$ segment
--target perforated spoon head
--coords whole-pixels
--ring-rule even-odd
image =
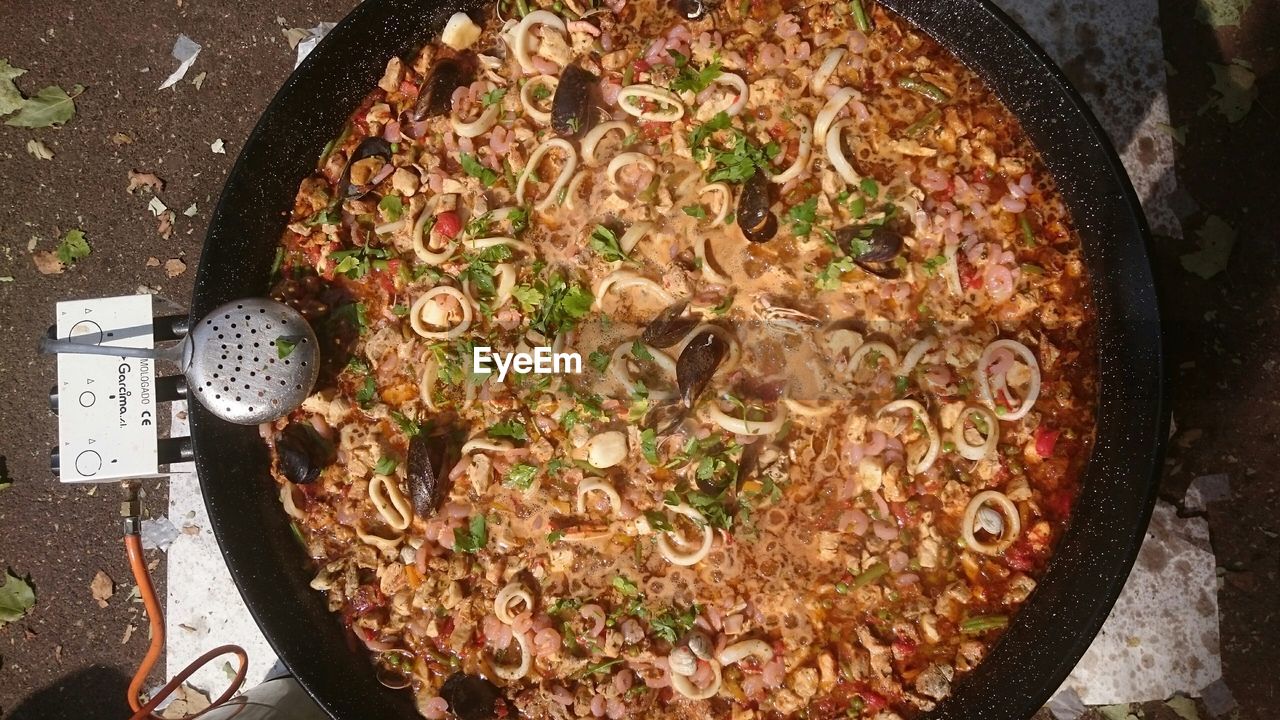
[[[313,328],[295,309],[268,298],[250,298],[230,302],[212,311],[192,327],[185,345],[186,378],[194,396],[217,417],[239,424],[257,424],[281,417],[299,407],[314,387],[319,371],[319,344]]]

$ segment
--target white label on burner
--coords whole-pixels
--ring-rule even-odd
[[[100,482],[160,475],[157,454],[158,431],[153,360],[107,356],[58,354],[59,472],[61,482]],[[57,336],[85,343],[117,347],[152,348],[154,343],[151,295],[142,295],[61,302],[57,304]]]

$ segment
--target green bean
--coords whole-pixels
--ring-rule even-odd
[[[528,15],[530,11],[526,0],[516,0],[517,8],[518,13],[522,18]]]
[[[1019,221],[1022,231],[1025,245],[1029,247],[1035,247],[1037,244],[1033,230],[1027,217],[1025,214],[1019,214]]]
[[[1010,621],[1007,615],[990,615],[988,616],[978,616],[967,619],[960,623],[960,629],[962,633],[975,634],[985,632],[989,630],[1006,627]]]
[[[861,0],[851,0],[850,5],[851,11],[853,15],[855,23],[858,29],[863,32],[870,32],[872,28],[869,18],[863,5]]]
[[[934,109],[906,128],[904,134],[908,137],[914,138],[922,135],[924,131],[935,125],[941,119],[941,113],[938,109]]]
[[[915,92],[929,99],[939,103],[946,103],[949,99],[949,95],[939,87],[929,82],[906,76],[898,78],[896,82],[897,86],[903,89]]]
[[[870,584],[881,578],[888,573],[889,567],[883,563],[877,563],[856,577],[853,582],[853,587],[860,588]]]

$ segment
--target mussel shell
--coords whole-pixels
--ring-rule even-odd
[[[707,330],[694,337],[681,352],[676,364],[677,384],[682,401],[686,408],[692,408],[729,352],[728,343],[714,332]]]
[[[836,244],[861,268],[867,272],[885,279],[896,279],[902,275],[901,270],[893,263],[903,249],[903,236],[892,229],[881,225],[871,228],[868,234],[866,225],[854,225],[835,231]],[[855,247],[855,242],[861,240],[866,247]]]
[[[506,701],[498,687],[488,680],[480,676],[457,672],[445,680],[440,690],[440,696],[448,703],[449,709],[459,720],[488,720],[498,715],[500,709],[507,710]]]
[[[640,337],[641,342],[656,348],[667,348],[673,346],[701,322],[701,316],[697,314],[683,315],[689,301],[679,301],[667,308],[648,324]]]
[[[758,171],[751,176],[745,183],[740,194],[736,214],[736,220],[744,236],[752,242],[766,242],[774,237],[778,228],[777,216],[771,210],[772,199],[771,195],[772,183],[763,173]]]
[[[336,460],[336,452],[333,445],[320,436],[309,424],[294,422],[287,426],[276,441],[276,448],[279,472],[289,481],[296,484],[305,484],[313,482],[318,478],[322,470]]]
[[[412,117],[416,121],[432,116],[446,115],[452,111],[452,97],[455,90],[459,87],[470,85],[474,81],[477,65],[474,55],[469,55],[441,58],[435,62],[428,77],[419,90],[419,94]]]
[[[442,434],[429,435],[420,433],[410,439],[407,457],[407,481],[410,492],[410,498],[416,515],[421,518],[428,518],[435,514],[445,497],[447,474],[444,467],[447,454],[447,436]]]
[[[350,179],[351,167],[357,162],[375,156],[381,156],[387,163],[391,162],[392,150],[389,142],[378,136],[367,137],[356,147],[348,161],[339,184],[343,191],[344,196],[349,199],[362,196],[369,192],[372,186],[351,184]]]
[[[551,124],[556,133],[565,137],[578,137],[588,130],[592,119],[593,91],[599,79],[592,73],[574,64],[569,64],[562,72],[553,98],[551,110]]]
[[[684,18],[691,21],[700,19],[706,15],[709,9],[705,0],[674,0],[673,5],[674,9]]]

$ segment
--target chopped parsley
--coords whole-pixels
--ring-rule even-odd
[[[671,523],[665,514],[655,511],[645,511],[644,515],[649,524],[654,530],[666,532],[674,529]]]
[[[732,146],[728,150],[712,149],[715,165],[707,178],[712,182],[724,181],[742,183],[749,179],[758,171],[768,172],[769,165],[780,151],[780,146],[775,142],[771,141],[762,147],[754,144],[742,132],[736,132]]]
[[[376,383],[373,377],[370,375],[365,377],[361,387],[357,390],[355,398],[360,407],[366,409],[370,407],[377,397],[377,388]]]
[[[639,590],[636,584],[624,576],[620,575],[615,575],[612,580],[612,585],[619,593],[626,597],[635,597],[639,595]]]
[[[328,255],[330,260],[336,262],[334,272],[356,280],[363,278],[371,271],[382,271],[387,269],[389,260],[395,258],[396,254],[392,248],[387,248],[365,245],[349,249],[334,251]]]
[[[496,294],[495,277],[495,266],[511,257],[513,251],[506,245],[495,245],[477,252],[464,255],[467,265],[458,275],[459,281],[468,281],[478,290],[480,295],[486,297]]]
[[[689,216],[698,219],[707,219],[707,211],[701,206],[699,205],[683,206],[682,211]]]
[[[656,466],[660,465],[660,459],[657,452],[657,441],[655,429],[650,428],[642,431],[640,436],[642,453],[646,461],[651,465]]]
[[[387,222],[394,222],[400,219],[403,213],[403,200],[400,195],[387,194],[379,201],[378,208],[385,218]]]
[[[541,303],[543,298],[542,293],[535,288],[530,286],[518,286],[512,289],[512,297],[520,304],[522,311],[526,313],[530,312],[534,309]]]
[[[499,175],[494,171],[486,167],[478,161],[474,155],[469,153],[462,153],[460,156],[460,161],[462,168],[469,176],[477,178],[485,187],[495,185]]]
[[[488,434],[493,437],[507,437],[522,442],[527,441],[528,438],[526,430],[523,424],[515,420],[510,420],[502,422],[496,423],[488,428]]]
[[[594,300],[592,293],[578,284],[567,282],[562,275],[556,273],[547,278],[536,281],[535,287],[542,297],[530,320],[530,328],[534,330],[545,337],[552,338],[573,326],[579,320],[589,313]]]
[[[803,202],[789,208],[787,215],[794,233],[798,237],[806,237],[811,233],[813,225],[817,220],[817,197],[815,196]]]
[[[606,371],[611,360],[611,355],[597,350],[589,352],[588,361],[593,368],[602,373]]]
[[[931,276],[935,274],[947,263],[947,259],[945,255],[940,254],[926,259],[922,265],[926,275]]]
[[[532,485],[537,473],[537,467],[526,463],[521,463],[514,466],[508,473],[503,484],[523,490],[528,490]]]
[[[378,475],[391,475],[396,469],[398,462],[394,457],[387,456],[383,456],[375,466],[373,472]]]
[[[705,153],[704,144],[715,132],[729,128],[731,124],[731,117],[722,110],[706,122],[694,127],[689,135],[689,146],[696,153]]]
[[[628,259],[627,253],[621,248],[619,238],[614,231],[603,225],[596,225],[590,236],[590,247],[607,262],[624,261]]]
[[[390,413],[391,418],[407,437],[411,438],[417,436],[421,431],[421,426],[415,421],[396,411]]]
[[[283,359],[289,357],[295,349],[298,341],[285,336],[281,336],[276,338],[276,346],[278,358]]]
[[[496,104],[500,103],[505,96],[507,91],[505,88],[496,88],[482,95],[482,107],[487,108]]]
[[[669,86],[672,91],[677,93],[688,91],[695,93],[700,93],[708,87],[722,75],[721,62],[718,56],[714,56],[705,67],[698,69],[691,63],[689,58],[674,50],[668,50],[675,63],[678,72],[676,77]]]
[[[487,522],[484,515],[478,515],[471,518],[467,528],[454,528],[454,550],[474,554],[485,547],[488,541]]]
[[[683,611],[674,608],[654,617],[650,622],[650,628],[654,635],[669,642],[674,644],[694,627],[700,608],[696,603]]]
[[[631,354],[638,360],[651,362],[654,361],[654,357],[646,345],[638,340],[633,342],[630,350]]]

